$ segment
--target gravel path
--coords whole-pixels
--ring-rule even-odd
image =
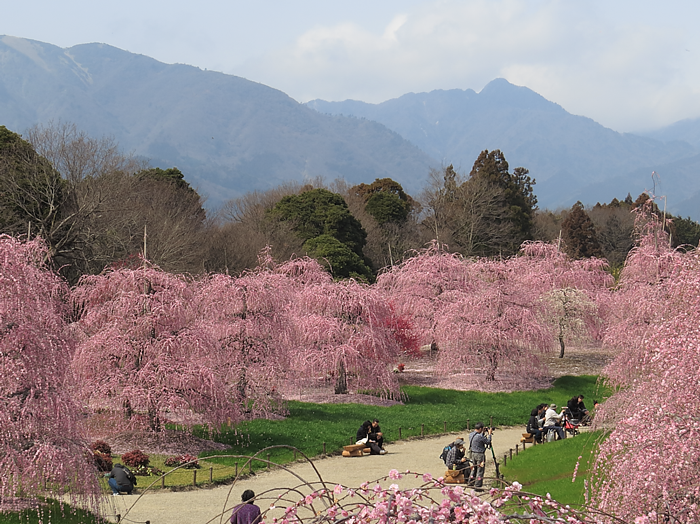
[[[110,496],[104,498],[104,513],[114,522],[117,514],[122,515],[122,522],[132,523],[171,524],[197,524],[226,522],[233,506],[239,502],[242,491],[251,488],[261,499],[258,504],[264,512],[284,489],[297,487],[303,484],[294,474],[309,482],[315,481],[319,478],[308,463],[295,463],[287,471],[280,469],[259,473],[230,486],[174,492],[168,491],[116,497]],[[392,468],[402,472],[408,470],[418,473],[429,473],[436,477],[444,476],[445,467],[438,457],[444,445],[459,436],[467,437],[465,432],[420,439],[404,441],[386,445],[388,454],[381,456],[366,456],[354,458],[335,456],[317,460],[313,463],[321,477],[331,488],[338,483],[351,487],[357,487],[365,481],[372,481],[387,475]],[[493,442],[496,455],[502,462],[503,454],[518,444],[524,427],[497,429]],[[398,482],[393,480],[384,484],[397,483],[403,487],[422,484],[422,479],[408,476]],[[486,476],[494,476],[494,463],[489,457]],[[301,492],[308,492],[302,485]]]

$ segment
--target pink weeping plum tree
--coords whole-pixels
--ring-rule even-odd
[[[466,380],[496,381],[498,374],[509,377],[510,382],[521,386],[537,384],[542,372],[539,357],[553,349],[556,338],[568,339],[596,324],[594,316],[598,295],[604,292],[606,281],[603,261],[573,261],[551,244],[529,243],[524,245],[519,256],[504,260],[464,259],[448,253],[436,243],[380,276],[377,281],[399,313],[412,313],[421,343],[436,345],[440,350],[438,369],[442,373],[459,375]],[[570,295],[585,301],[586,305],[563,309],[554,294],[558,289],[570,289]]]
[[[297,287],[327,279],[327,273],[316,263],[310,259],[297,259],[282,265],[276,265],[269,255],[269,249],[260,254],[259,267],[236,278],[223,275],[212,275],[201,283],[197,300],[198,316],[206,330],[214,336],[222,361],[227,363],[227,381],[233,384],[238,405],[243,407],[243,414],[246,418],[264,416],[284,409],[280,395],[289,383],[297,382],[298,376],[292,372],[292,360],[298,349],[296,333],[297,329],[293,316]]]
[[[293,319],[296,325],[298,350],[291,365],[301,373],[305,372],[313,376],[325,376],[335,378],[335,394],[348,393],[350,385],[357,390],[369,390],[392,397],[400,395],[398,382],[391,369],[403,356],[417,353],[417,342],[406,319],[397,315],[378,289],[352,280],[336,282],[328,281],[298,287],[293,310]]]
[[[602,318],[609,303],[610,290],[613,280],[607,269],[608,265],[605,260],[596,258],[572,259],[553,243],[535,242],[525,242],[521,248],[520,255],[517,261],[524,271],[539,273],[537,283],[542,291],[541,297],[544,317],[549,324],[560,347],[560,358],[564,358],[566,343],[592,340],[601,342],[605,325]]]
[[[647,220],[640,243],[629,255],[614,297],[616,322],[611,322],[607,342],[620,352],[604,373],[608,383],[616,388],[615,394],[605,402],[596,415],[596,424],[602,428],[612,428],[608,438],[601,442],[596,460],[591,492],[592,501],[601,509],[613,513],[624,520],[633,521],[635,515],[646,514],[651,521],[688,523],[700,521],[700,418],[697,413],[700,385],[700,256],[697,249],[686,253],[672,251],[668,240],[658,224],[650,228]]]
[[[96,496],[99,492],[94,466],[82,430],[82,412],[71,396],[70,378],[67,373],[76,343],[67,325],[70,312],[67,301],[69,288],[41,262],[47,258],[47,247],[39,241],[23,242],[7,236],[0,236],[0,509],[16,508],[41,494],[62,493],[67,490],[76,502],[78,498],[96,508]],[[20,493],[24,500],[16,500]]]
[[[209,329],[211,324],[202,319],[200,303],[209,282],[202,284],[146,266],[140,268],[111,270],[100,275],[83,277],[73,292],[73,301],[81,316],[75,327],[81,339],[72,364],[80,399],[94,411],[107,413],[107,419],[113,421],[120,419],[122,427],[161,431],[164,421],[173,420],[181,424],[204,423],[215,427],[230,420],[237,421],[240,417],[241,400],[231,376],[236,372],[227,347],[220,342],[221,333]]]

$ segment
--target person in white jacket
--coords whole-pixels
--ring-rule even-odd
[[[566,439],[566,433],[563,428],[559,425],[564,415],[564,407],[558,415],[556,409],[556,404],[550,404],[545,414],[545,420],[543,428],[545,432],[550,431],[555,431],[560,439]]]

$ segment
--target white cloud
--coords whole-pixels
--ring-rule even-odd
[[[317,26],[301,35],[289,46],[272,50],[234,72],[280,89],[301,102],[316,98],[335,100],[351,98],[372,102],[379,102],[412,91],[459,88],[479,89],[493,78],[504,77],[515,84],[527,86],[577,114],[583,114],[618,130],[632,130],[664,124],[682,118],[700,115],[700,98],[695,87],[700,79],[700,60],[690,58],[700,53],[700,40],[672,17],[654,25],[631,17],[613,18],[603,3],[584,4],[554,0],[478,0],[474,1],[434,1],[395,16],[382,32],[372,32],[355,23]]]

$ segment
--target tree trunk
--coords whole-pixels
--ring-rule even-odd
[[[564,357],[565,349],[565,345],[564,341],[563,336],[560,335],[559,337],[560,349],[560,353],[559,358],[563,358]]]
[[[156,432],[160,432],[162,428],[161,425],[160,420],[156,406],[151,405],[148,409],[149,424],[151,431]]]
[[[123,402],[123,410],[125,419],[130,420],[133,415],[133,409],[129,400],[130,399],[125,399]]]
[[[486,379],[487,382],[495,381],[496,374],[498,366],[498,357],[495,355],[491,355],[488,357],[489,365],[489,369],[487,370]]]
[[[345,366],[344,361],[340,359],[338,366],[338,374],[335,387],[335,394],[348,394],[347,382],[347,378]]]

